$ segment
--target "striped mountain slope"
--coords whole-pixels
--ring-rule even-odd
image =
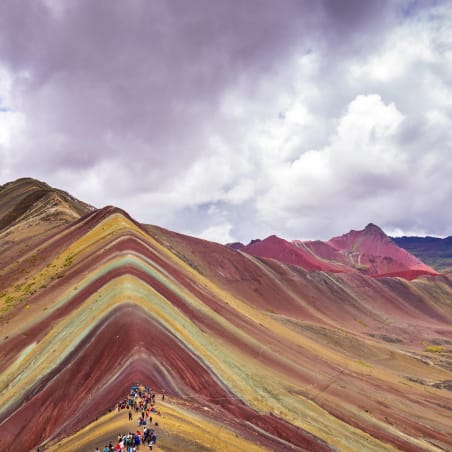
[[[446,276],[426,276],[410,281],[392,277],[377,279],[357,273],[326,273],[259,258],[210,242],[178,234],[156,226],[141,225],[120,209],[106,206],[44,233],[26,249],[11,236],[16,259],[2,262],[0,269],[0,445],[3,450],[32,450],[39,446],[53,450],[94,450],[99,438],[115,437],[121,418],[109,411],[135,381],[147,382],[152,388],[164,388],[166,396],[159,422],[160,450],[252,450],[412,450],[438,450],[452,448],[450,425],[452,365],[452,283]]]

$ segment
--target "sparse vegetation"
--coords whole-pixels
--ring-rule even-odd
[[[33,282],[30,283],[26,286],[24,287],[23,292],[27,294],[30,294],[35,283]]]
[[[12,296],[10,295],[6,298],[5,303],[10,305],[14,303],[15,302],[15,298]]]
[[[425,348],[426,353],[427,352],[437,353],[440,352],[445,351],[445,347],[444,347],[440,345],[430,345]]]
[[[361,360],[356,360],[358,361],[354,361],[358,364],[364,367],[371,368],[373,367],[369,364]]]
[[[68,255],[65,259],[64,264],[63,262],[63,267],[70,267],[68,266],[72,265],[73,261],[73,257],[72,255]]]

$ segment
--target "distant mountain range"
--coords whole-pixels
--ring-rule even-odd
[[[166,395],[164,401],[158,396],[158,413],[153,414],[159,449],[193,451],[332,451],[451,450],[450,417],[452,402],[452,279],[408,253],[373,224],[327,241],[289,241],[273,236],[244,245],[229,247],[136,221],[123,210],[112,206],[96,208],[42,182],[27,178],[0,185],[0,450],[90,451],[103,446],[120,433],[137,430],[137,414],[130,423],[126,413],[112,409],[138,381]]]
[[[452,253],[446,248],[449,243],[446,239],[438,239],[432,242],[425,239],[413,238],[391,239],[377,226],[371,223],[359,231],[353,230],[341,236],[335,237],[327,241],[287,241],[274,235],[270,236],[263,240],[254,240],[246,246],[239,243],[235,243],[228,245],[233,249],[242,251],[257,257],[271,258],[287,264],[298,265],[309,271],[316,270],[337,273],[346,273],[355,272],[375,277],[383,277],[396,276],[408,279],[413,279],[421,275],[437,275],[439,271],[448,269],[447,263],[452,262]],[[428,257],[429,262],[442,263],[440,267],[429,266],[419,258],[419,251],[423,251],[423,257]],[[433,258],[435,252],[442,260]],[[409,251],[406,245],[412,245]],[[416,252],[410,254],[411,248]],[[424,244],[423,249],[420,244]]]
[[[396,237],[391,239],[398,245],[403,248],[439,272],[452,274],[452,236],[444,238],[430,237],[405,237]]]

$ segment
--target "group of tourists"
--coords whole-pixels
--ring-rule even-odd
[[[117,403],[115,408],[119,412],[127,409],[128,420],[132,423],[134,417],[133,413],[138,414],[137,423],[138,429],[134,432],[130,432],[118,435],[116,446],[111,442],[103,448],[103,452],[135,452],[139,449],[140,445],[148,446],[151,451],[157,440],[156,432],[153,427],[153,415],[162,415],[155,407],[155,395],[150,387],[137,384],[131,387],[127,398]],[[162,400],[164,400],[164,392],[162,389]],[[154,422],[154,426],[158,427],[158,422]],[[95,452],[101,452],[97,447]]]

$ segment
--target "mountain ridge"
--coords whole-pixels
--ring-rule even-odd
[[[402,237],[393,237],[392,240],[399,246],[405,249],[441,273],[445,273],[452,274],[452,236],[443,238],[427,236],[426,237],[408,236],[404,236]]]
[[[56,233],[95,208],[73,197],[63,190],[53,188],[44,182],[30,178],[21,178],[0,186],[0,251],[4,265],[15,258],[15,244],[20,243],[22,249],[31,248],[50,234]]]
[[[53,188],[46,183],[33,178],[21,178],[0,186],[0,198],[2,202],[0,204],[0,230],[10,226],[30,210],[40,201],[44,201],[46,205],[39,210],[49,209],[56,206],[55,201],[60,201],[60,203],[65,205],[67,218],[61,218],[60,221],[72,221],[94,209],[94,207],[76,199],[63,190]],[[55,204],[51,207],[51,201]]]
[[[118,208],[109,206],[91,211],[64,226],[42,228],[40,237],[26,248],[10,235],[12,259],[0,267],[0,446],[5,450],[43,447],[47,450],[66,450],[76,443],[84,451],[103,445],[93,440],[131,429],[123,413],[108,412],[135,381],[147,382],[153,388],[165,388],[165,402],[161,404],[162,415],[156,428],[161,448],[183,447],[190,451],[207,446],[206,434],[213,438],[220,427],[244,443],[235,446],[246,451],[246,440],[262,450],[402,450],[433,450],[432,444],[446,449],[451,446],[447,408],[452,402],[452,393],[445,388],[452,377],[451,360],[452,346],[452,281],[444,275],[425,276],[412,281],[388,277],[377,279],[359,272],[339,273],[308,270],[271,259],[263,259],[211,242],[152,225],[143,225]],[[180,430],[169,432],[164,408],[179,410]],[[221,451],[224,443],[208,446]],[[184,435],[195,443],[191,446],[184,441]],[[202,427],[191,426],[195,417]]]
[[[287,264],[298,265],[310,271],[316,270],[337,273],[360,272],[374,277],[395,276],[411,279],[424,275],[435,275],[440,274],[435,270],[404,249],[400,247],[375,224],[370,223],[362,230],[353,230],[340,236],[334,237],[327,241],[313,240],[306,241],[294,240],[290,242],[273,235],[245,246],[235,244],[233,248],[261,258],[272,258]]]

